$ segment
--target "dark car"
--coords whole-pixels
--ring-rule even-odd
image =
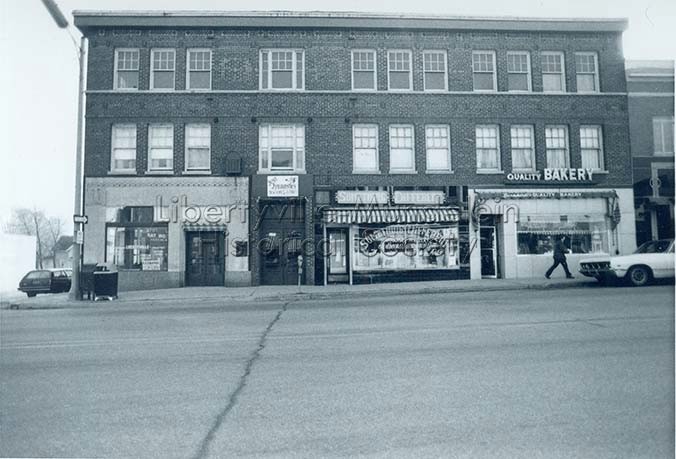
[[[57,269],[37,270],[31,271],[24,276],[20,282],[18,290],[26,293],[29,297],[33,297],[39,293],[52,293],[69,292],[71,285],[71,279],[72,269]]]

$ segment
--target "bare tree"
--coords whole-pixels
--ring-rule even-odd
[[[57,217],[47,217],[44,211],[36,209],[22,208],[14,208],[10,219],[4,226],[4,231],[8,233],[30,235],[36,236],[37,242],[37,268],[43,269],[43,258],[49,255],[52,259],[53,267],[56,267],[55,253],[57,247],[57,243],[62,234],[64,226],[63,220]]]

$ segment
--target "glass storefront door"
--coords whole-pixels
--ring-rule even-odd
[[[186,232],[186,246],[187,250],[186,263],[186,285],[191,286],[224,286],[225,261],[224,244],[224,234],[221,232]]]

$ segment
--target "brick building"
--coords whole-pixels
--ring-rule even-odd
[[[85,206],[88,217],[84,250],[85,262],[108,261],[119,265],[122,289],[156,286],[274,284],[295,283],[299,275],[308,284],[492,277],[529,277],[542,274],[551,260],[551,238],[564,234],[571,249],[571,269],[588,253],[621,253],[635,248],[633,200],[625,76],[620,37],[627,21],[612,19],[489,19],[334,13],[167,13],[75,12],[75,23],[88,39],[88,64],[85,148]]]

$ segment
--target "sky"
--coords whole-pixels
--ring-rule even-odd
[[[62,217],[71,229],[74,201],[78,76],[77,50],[67,31],[56,26],[40,0],[0,0],[0,86],[2,106],[0,113],[0,223],[7,221],[13,208],[22,207],[41,209],[51,216]],[[629,28],[622,39],[626,59],[674,59],[676,55],[676,1],[672,0],[486,0],[459,1],[423,0],[409,1],[343,0],[339,3],[319,0],[289,0],[283,1],[261,0],[181,0],[55,0],[72,25],[72,10],[196,10],[269,11],[273,10],[385,12],[433,14],[467,16],[571,17],[624,17],[629,19]],[[78,31],[71,26],[72,33],[79,40]]]

